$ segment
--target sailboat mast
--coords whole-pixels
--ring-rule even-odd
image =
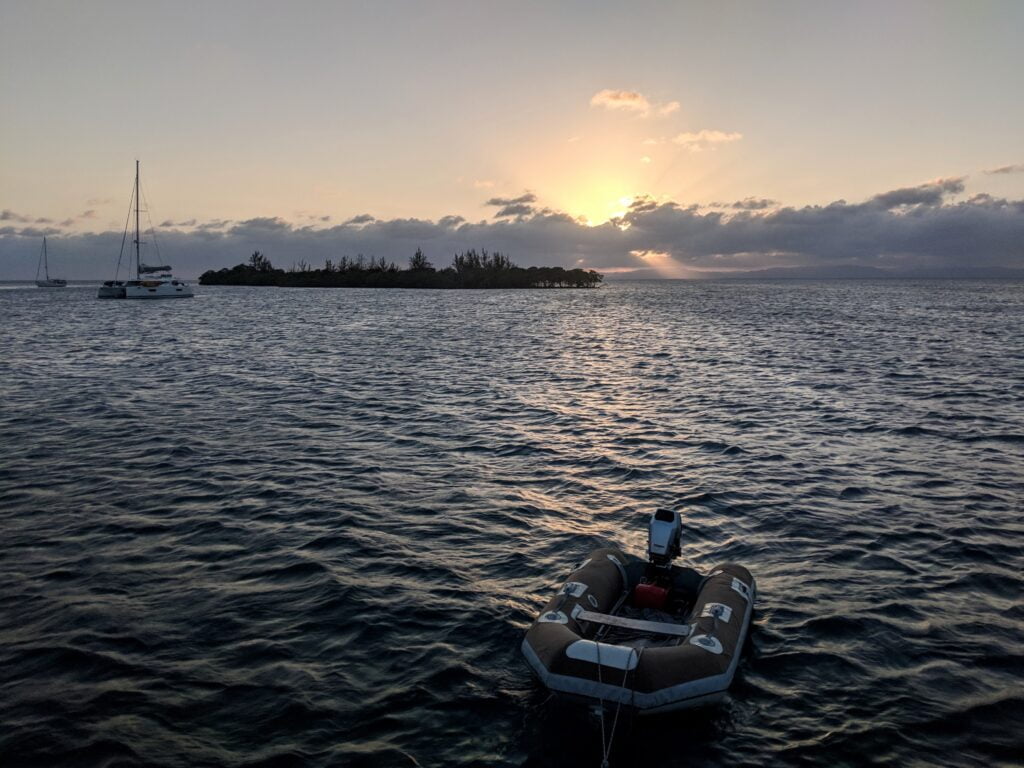
[[[43,249],[44,263],[44,267],[45,279],[49,282],[48,267],[48,262],[47,249],[46,236],[44,236]]]
[[[136,160],[136,166],[135,189],[135,235],[136,257],[136,279],[140,279],[140,243],[139,220],[139,160]]]

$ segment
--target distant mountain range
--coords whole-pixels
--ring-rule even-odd
[[[912,271],[897,271],[858,265],[818,265],[797,267],[777,267],[753,270],[733,271],[691,271],[691,279],[703,280],[782,279],[824,280],[831,279],[916,279],[920,280],[935,279],[1011,279],[1024,280],[1024,270],[1002,267],[956,267],[919,268]],[[629,272],[606,274],[606,280],[663,279],[662,275],[651,269],[642,269]]]

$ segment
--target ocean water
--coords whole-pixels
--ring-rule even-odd
[[[97,302],[94,288],[0,290],[0,764],[7,766],[599,766],[600,729],[587,711],[552,700],[531,678],[518,650],[524,631],[573,563],[609,542],[642,554],[647,514],[660,505],[684,511],[684,561],[702,570],[729,559],[749,566],[760,588],[751,636],[728,702],[710,711],[619,721],[611,765],[1015,765],[1024,752],[1024,284],[999,282],[621,283],[590,291],[459,292],[230,288],[200,288],[194,301]]]

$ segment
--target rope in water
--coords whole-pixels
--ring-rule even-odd
[[[599,694],[599,702],[602,746],[602,757],[601,768],[609,768],[609,761],[617,725],[623,701],[621,696],[617,702],[611,729],[607,741],[605,737],[604,700]],[[629,663],[636,654],[636,663],[633,669],[638,669],[642,655],[643,647],[638,649],[630,647],[630,653],[627,658],[620,687],[625,690],[630,668]],[[599,686],[603,686],[601,671],[600,652],[601,643],[597,642],[597,655],[598,677]],[[635,690],[631,687],[630,692],[631,705],[635,706]]]
[[[601,643],[596,641],[597,659],[597,667],[599,687],[599,712],[601,732],[602,754],[602,768],[607,768],[608,764],[607,757],[608,752],[605,747],[606,741],[605,733],[604,710],[604,702],[603,698],[600,694],[603,689],[603,684],[601,670],[601,660],[600,655],[601,647]]]

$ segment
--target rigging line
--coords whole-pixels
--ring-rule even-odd
[[[122,239],[121,249],[119,255],[117,266],[115,272],[114,281],[117,281],[121,264],[129,226],[132,212],[132,204],[135,198],[135,189],[133,184],[133,190],[131,196],[130,195],[129,207]]]
[[[153,242],[158,265],[161,260],[157,240],[155,227],[153,223],[149,207],[148,199],[143,188],[142,193],[142,198],[145,204],[145,208],[147,215],[147,219],[150,226],[150,232]]]

